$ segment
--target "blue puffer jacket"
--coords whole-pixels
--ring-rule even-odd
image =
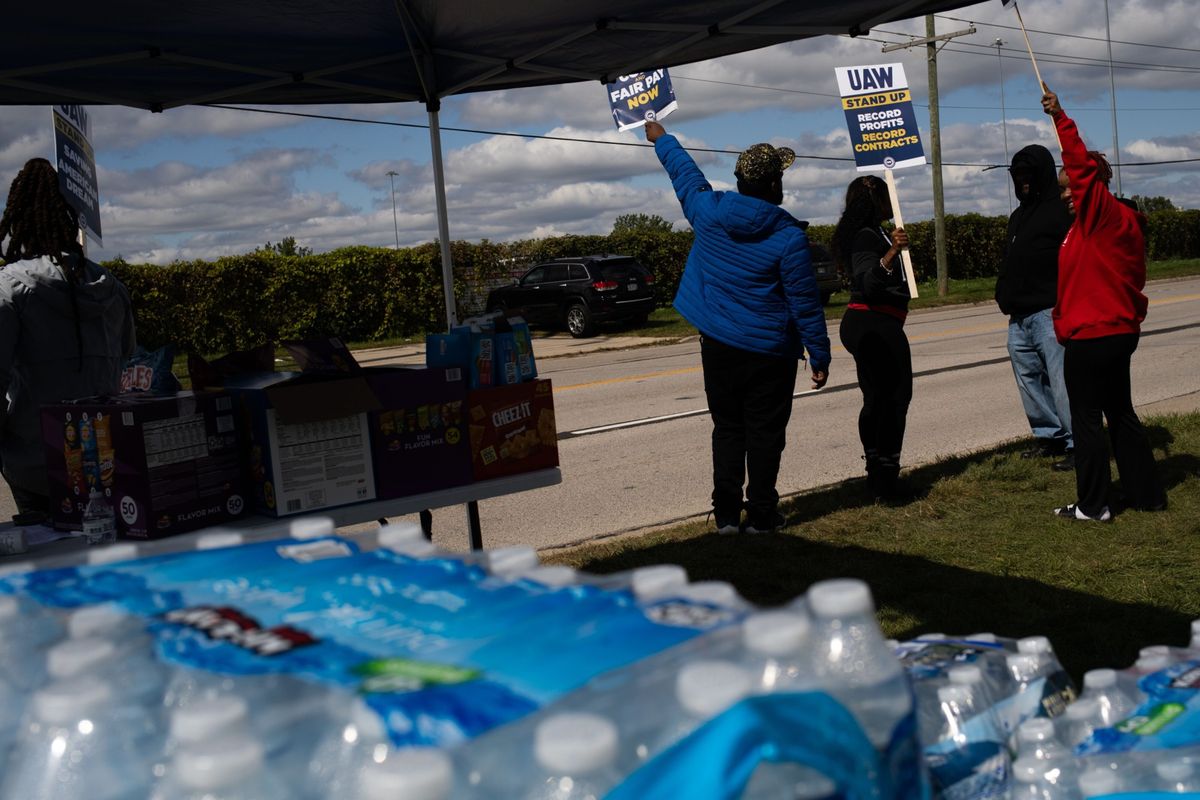
[[[810,258],[807,237],[800,223],[785,210],[768,202],[733,192],[716,192],[675,137],[667,134],[656,140],[655,151],[670,176],[685,216],[694,230],[695,238],[673,306],[706,336],[747,351],[799,358],[806,349],[812,370],[826,370],[830,361],[830,346],[822,304]]]

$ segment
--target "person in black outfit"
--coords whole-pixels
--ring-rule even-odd
[[[833,234],[832,253],[840,271],[850,284],[851,296],[840,326],[840,340],[854,358],[864,403],[857,423],[864,452],[869,490],[874,499],[885,501],[901,499],[897,484],[907,411],[912,397],[912,365],[909,344],[903,329],[910,297],[898,254],[909,245],[907,235],[901,227],[887,234],[880,225],[894,216],[884,180],[870,174],[853,180],[847,189],[845,209]]]
[[[1064,374],[1064,349],[1056,337],[1051,313],[1057,299],[1059,249],[1071,224],[1071,217],[1060,196],[1054,156],[1042,145],[1029,145],[1013,156],[1010,172],[1019,204],[1008,221],[1005,253],[996,285],[995,298],[1002,312],[1009,316],[1007,344],[1022,404],[1036,442],[1022,457],[1049,456],[1059,458],[1051,466],[1060,472],[1074,468],[1074,457],[1070,407]]]

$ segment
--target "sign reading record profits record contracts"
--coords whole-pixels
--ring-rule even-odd
[[[841,67],[835,69],[858,171],[880,171],[922,165],[926,162],[919,136],[918,126],[902,63],[867,66]]]
[[[102,245],[98,184],[93,147],[90,142],[90,118],[85,107],[78,105],[54,105],[52,111],[60,191],[79,215],[79,225],[89,236]]]
[[[646,121],[664,118],[678,107],[667,68],[652,71],[619,76],[617,82],[607,84],[612,114],[619,131],[626,131],[644,125]]]

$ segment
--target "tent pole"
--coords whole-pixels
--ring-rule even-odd
[[[439,121],[439,112],[437,106],[430,104],[428,108],[430,141],[431,145],[441,257],[444,294],[447,322],[447,330],[457,324],[452,258],[449,234],[448,215]]]

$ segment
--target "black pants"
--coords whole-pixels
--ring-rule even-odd
[[[748,472],[745,506],[752,520],[769,521],[776,510],[779,496],[775,486],[786,439],[786,427],[790,417],[798,360],[745,351],[702,336],[701,353],[706,396],[714,427],[712,437],[713,465],[713,509],[718,521],[738,520],[743,504],[743,486]]]
[[[1074,433],[1078,506],[1088,516],[1097,516],[1108,506],[1110,485],[1109,446],[1103,432],[1102,415],[1107,421],[1112,447],[1127,505],[1134,508],[1152,508],[1166,503],[1165,491],[1159,479],[1149,441],[1132,404],[1131,395],[1130,360],[1138,344],[1138,334],[1125,334],[1098,338],[1068,341],[1065,346],[1064,374],[1069,397]]]
[[[869,310],[847,309],[840,326],[840,338],[843,345],[854,357],[859,385],[863,395],[863,406],[858,419],[859,431],[869,474],[879,468],[893,474],[898,472],[907,414],[913,391],[911,352],[902,321],[886,314]]]

